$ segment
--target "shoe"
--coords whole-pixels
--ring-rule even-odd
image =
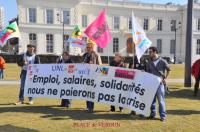
[[[61,103],[60,107],[70,108],[72,106],[66,105],[62,105]]]
[[[93,109],[89,109],[88,108],[87,113],[92,113],[93,111]]]
[[[156,116],[149,116],[148,119],[153,120],[157,119],[154,117]]]
[[[110,109],[110,112],[115,112],[115,110],[114,109]]]
[[[145,116],[141,114],[139,114],[140,119],[141,118],[145,118]]]
[[[119,107],[120,112],[123,112],[123,108],[121,107]]]
[[[72,107],[69,105],[66,106],[67,110],[68,109]]]
[[[161,118],[160,120],[163,122],[167,121],[166,120],[166,118]]]
[[[23,101],[19,101],[13,104],[18,105],[24,104],[24,102]]]
[[[135,111],[131,111],[129,115],[131,116],[135,116],[136,114],[136,112]]]
[[[165,92],[168,96],[170,93],[169,86],[168,88],[167,86]]]
[[[28,102],[29,105],[33,105],[34,101],[33,103],[33,100],[32,100]]]

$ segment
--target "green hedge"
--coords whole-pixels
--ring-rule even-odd
[[[56,60],[58,56],[54,55],[39,55],[40,57],[41,63],[56,63]],[[0,56],[1,56],[5,59],[6,63],[16,63],[19,58],[20,55],[12,55],[4,54],[0,54]],[[82,57],[80,56],[71,56],[72,60],[76,63],[80,63],[82,59]],[[103,63],[108,63],[108,57],[106,56],[101,56],[102,62]],[[125,63],[130,63],[128,62],[132,61],[132,57],[126,57],[125,59]],[[109,58],[111,62],[114,58],[115,57],[109,57]]]

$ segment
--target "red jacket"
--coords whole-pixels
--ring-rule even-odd
[[[199,59],[196,61],[195,62],[192,66],[192,75],[196,78],[198,78],[198,75],[200,71],[199,72],[200,68],[200,59]]]
[[[0,69],[5,69],[5,59],[4,61],[3,57],[0,56]]]

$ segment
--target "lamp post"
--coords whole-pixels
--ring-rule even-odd
[[[62,34],[63,42],[63,52],[65,49],[65,44],[64,31],[64,25],[65,27],[64,21],[61,20],[61,16],[58,12],[56,15],[57,15],[57,19],[61,24],[62,22],[62,32],[63,36]]]
[[[180,23],[179,21],[178,26],[176,26],[176,23],[171,23],[171,27],[172,25],[174,29],[173,30],[175,33],[175,41],[174,46],[175,44],[174,49],[174,64],[176,64],[176,40],[177,32],[181,27],[181,21]]]
[[[192,44],[193,34],[192,29],[193,23],[192,25],[193,17],[193,2],[195,1],[191,0],[188,0],[187,13],[187,23],[186,38],[186,49],[185,54],[186,52],[185,57],[185,73],[184,86],[187,87],[191,87],[191,62]]]

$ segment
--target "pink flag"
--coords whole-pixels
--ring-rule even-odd
[[[103,10],[93,23],[92,23],[88,26],[84,32],[89,38],[93,41],[101,48],[105,48],[107,45],[111,40],[112,39],[109,28],[106,21],[105,10]]]

